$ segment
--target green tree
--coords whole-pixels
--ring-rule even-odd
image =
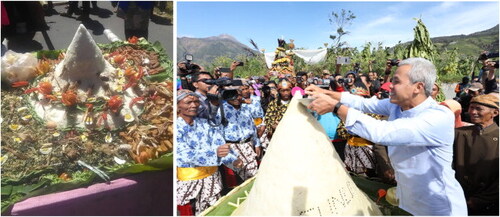
[[[350,34],[348,33],[350,32],[345,29],[352,24],[352,22],[356,17],[352,11],[348,10],[342,9],[340,13],[336,12],[332,12],[329,18],[330,23],[336,31],[336,35],[330,35],[330,39],[334,40],[333,41],[332,48],[336,50],[339,49],[345,45],[346,43],[347,42],[341,40],[344,35]]]

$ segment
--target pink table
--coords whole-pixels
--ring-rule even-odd
[[[100,183],[83,188],[40,196],[30,198],[15,204],[12,209],[7,215],[35,215],[40,216],[63,215],[68,216],[77,215],[81,216],[86,215],[119,215],[123,216],[128,215],[173,215],[173,169],[163,171],[142,173],[114,180],[110,184]]]

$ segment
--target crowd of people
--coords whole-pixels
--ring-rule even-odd
[[[177,165],[178,177],[177,202],[179,215],[198,215],[229,190],[256,175],[260,161],[264,157],[270,141],[293,96],[298,93],[315,99],[308,107],[323,127],[332,144],[349,172],[397,186],[397,195],[400,200],[399,207],[415,215],[498,215],[498,86],[495,74],[499,63],[490,60],[499,54],[488,54],[487,58],[482,58],[483,67],[479,75],[466,78],[456,86],[456,98],[436,102],[440,87],[436,82],[436,70],[433,64],[421,57],[395,61],[388,60],[383,76],[372,70],[365,72],[360,70],[341,72],[341,65],[337,65],[335,73],[324,70],[318,75],[308,72],[275,76],[273,71],[264,76],[253,76],[246,78],[235,78],[233,73],[240,63],[234,61],[228,72],[216,68],[213,73],[204,71],[203,67],[182,62],[178,64],[177,125]]]

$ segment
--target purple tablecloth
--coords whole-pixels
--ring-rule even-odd
[[[100,183],[84,188],[82,188],[30,198],[15,204],[9,214],[14,215],[33,215],[42,216],[63,215],[68,216],[77,215],[81,216],[86,215],[152,215],[173,216],[173,169],[168,170],[157,172],[148,172],[114,180],[110,184]]]

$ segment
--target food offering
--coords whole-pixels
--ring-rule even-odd
[[[260,165],[258,174],[240,185],[221,198],[212,206],[199,215],[206,216],[260,216],[264,215],[283,216],[342,216],[365,215],[407,215],[409,214],[387,202],[385,198],[386,192],[391,186],[359,176],[349,174],[324,131],[318,122],[300,101],[301,96],[296,95],[291,101],[283,118],[276,129],[265,156]],[[297,161],[297,159],[309,159],[304,161]],[[287,126],[302,126],[293,128]],[[308,148],[303,148],[306,143]]]
[[[2,196],[2,212],[10,205],[27,197],[71,189],[97,182],[109,182],[113,179],[126,174],[171,168],[172,164],[173,136],[172,63],[158,42],[152,44],[143,38],[132,37],[127,41],[118,41],[108,44],[96,44],[84,26],[80,25],[67,50],[43,51],[29,54],[18,54],[8,51],[2,59],[2,85],[10,87],[2,89],[2,116],[1,123],[2,137],[1,152]]]

